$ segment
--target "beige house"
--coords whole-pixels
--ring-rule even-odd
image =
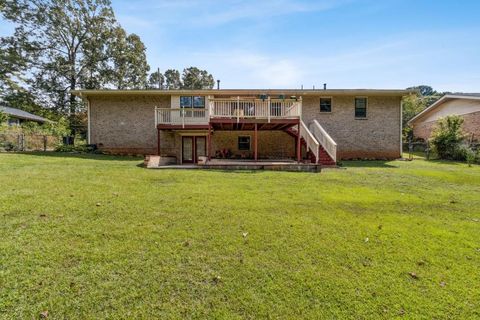
[[[426,140],[429,138],[436,125],[437,121],[441,118],[450,115],[456,115],[460,116],[464,119],[463,130],[471,140],[480,140],[480,94],[449,94],[445,95],[409,121],[408,124],[413,127],[413,133],[416,138],[420,138]]]
[[[161,162],[181,164],[216,159],[230,159],[259,161],[271,159],[289,159],[298,163],[307,162],[326,165],[333,164],[342,159],[393,159],[401,157],[401,101],[403,96],[412,92],[403,90],[258,90],[213,89],[209,90],[78,90],[73,92],[84,99],[88,106],[88,141],[102,150],[113,153],[148,154],[157,154],[161,156]]]

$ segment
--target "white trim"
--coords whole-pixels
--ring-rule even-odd
[[[431,105],[418,114],[408,121],[409,126],[410,125],[425,114],[429,112],[433,109],[444,103],[446,99],[455,99],[476,100],[480,100],[480,96],[457,95],[454,94],[446,94]]]

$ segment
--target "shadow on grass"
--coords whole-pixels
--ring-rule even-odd
[[[59,152],[49,151],[45,152],[41,151],[37,152],[31,151],[33,152],[14,152],[14,154],[29,155],[42,157],[63,158],[69,158],[84,159],[95,160],[118,161],[122,161],[143,160],[143,157],[130,156],[108,155],[103,154],[85,153],[77,153]]]
[[[365,160],[361,160],[357,161],[342,161],[342,163],[341,167],[346,168],[399,168],[391,163],[393,161],[385,161]]]

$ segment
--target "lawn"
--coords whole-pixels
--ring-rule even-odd
[[[364,319],[417,318],[429,319],[480,318],[480,166],[433,161],[347,162],[342,170],[326,170],[320,174],[275,172],[234,172],[187,170],[147,170],[138,165],[143,161],[137,158],[38,153],[34,154],[0,154],[0,317],[7,319],[33,319],[48,310],[48,319],[97,319],[186,318],[255,319],[341,318]]]

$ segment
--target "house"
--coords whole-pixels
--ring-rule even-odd
[[[17,125],[19,125],[24,122],[27,121],[38,122],[36,123],[42,124],[50,120],[48,120],[44,118],[22,110],[14,108],[2,106],[0,106],[0,112],[2,112],[8,115],[8,125],[12,126]]]
[[[314,163],[333,164],[342,159],[393,159],[401,157],[401,97],[413,92],[406,90],[330,89],[314,90],[212,89],[208,90],[74,90],[74,94],[83,98],[88,105],[88,141],[104,152],[160,155],[163,162],[182,163],[195,163],[206,158],[236,159],[240,160],[289,159],[300,162],[308,160]]]
[[[458,115],[464,119],[463,130],[471,140],[480,140],[480,93],[475,93],[473,94],[449,94],[445,95],[409,121],[408,124],[412,126],[414,137],[426,140],[430,137],[435,127],[438,120],[443,117],[451,115]]]

